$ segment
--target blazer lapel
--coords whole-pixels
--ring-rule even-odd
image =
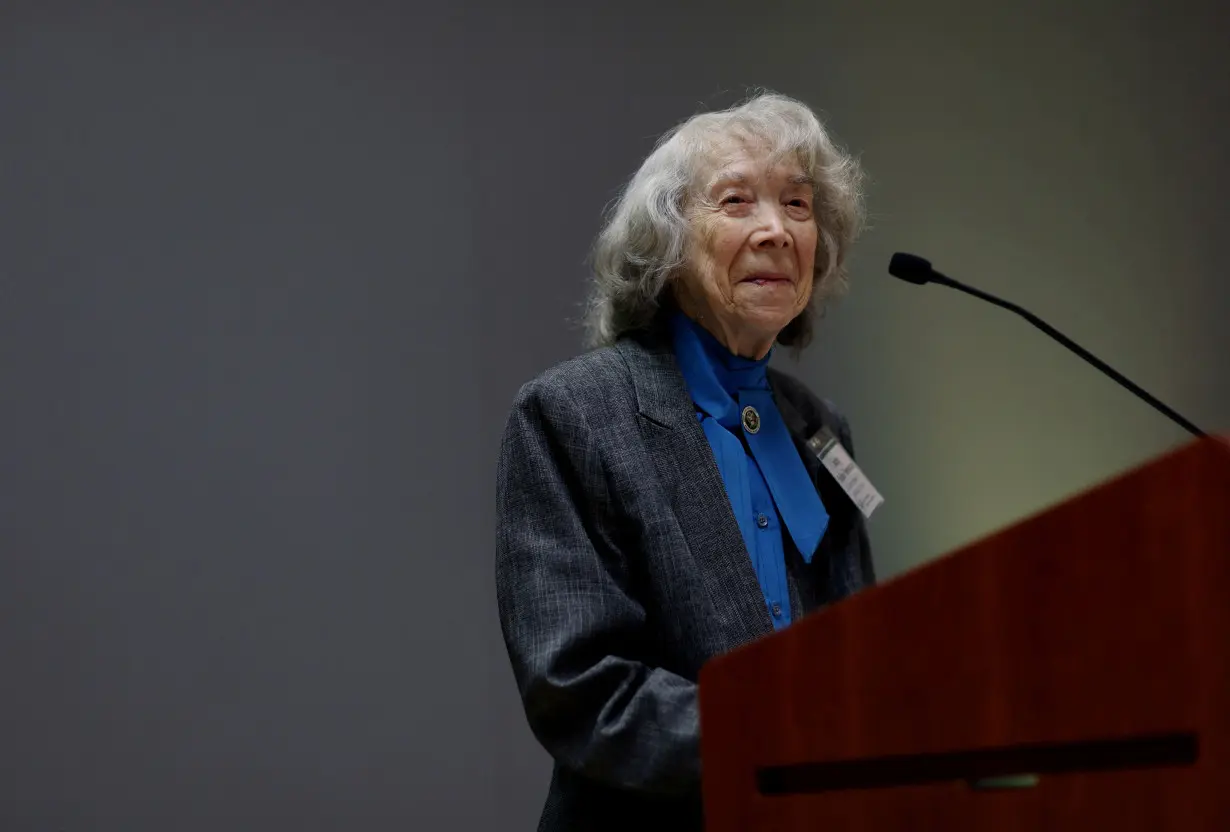
[[[759,584],[718,469],[673,354],[666,339],[650,337],[619,342],[631,374],[648,447],[701,579],[724,629],[742,644],[774,631]]]

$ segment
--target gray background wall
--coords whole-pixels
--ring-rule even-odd
[[[882,571],[889,577],[1176,445],[1182,433],[1024,325],[956,294],[895,283],[883,271],[892,250],[918,250],[952,273],[1031,307],[1207,427],[1230,429],[1230,292],[1215,253],[1225,225],[1227,72],[1217,3],[1029,3],[673,4],[629,2],[594,10],[478,1],[429,7],[369,3],[5,4],[0,14],[0,824],[5,830],[532,828],[546,784],[548,763],[523,724],[495,619],[492,571],[493,462],[508,402],[521,382],[578,349],[585,253],[603,207],[663,129],[699,108],[730,104],[749,84],[772,87],[812,102],[868,166],[874,224],[852,264],[854,289],[794,371],[851,415],[863,466],[889,499],[872,524]]]

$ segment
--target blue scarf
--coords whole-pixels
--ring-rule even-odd
[[[741,432],[772,497],[780,517],[805,562],[809,563],[828,525],[829,516],[776,405],[767,379],[767,367],[771,353],[758,361],[735,356],[701,326],[679,312],[671,320],[674,351],[723,480],[736,519],[750,553],[754,551],[756,529],[749,476],[756,476],[740,436]],[[750,405],[759,415],[759,430],[753,433],[743,427],[742,413]]]

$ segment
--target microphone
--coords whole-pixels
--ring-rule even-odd
[[[892,256],[888,270],[891,275],[915,285],[934,283],[950,287],[1017,314],[1076,354],[1193,435],[1202,438],[1208,435],[1200,428],[1047,323],[1032,313],[1015,304],[964,284],[935,270],[929,261],[917,255],[899,252]]]

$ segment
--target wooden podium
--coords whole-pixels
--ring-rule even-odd
[[[1211,438],[1193,443],[1021,523],[838,604],[783,631],[712,661],[700,675],[704,807],[708,832],[828,830],[1082,830],[1230,830],[1230,444]]]

